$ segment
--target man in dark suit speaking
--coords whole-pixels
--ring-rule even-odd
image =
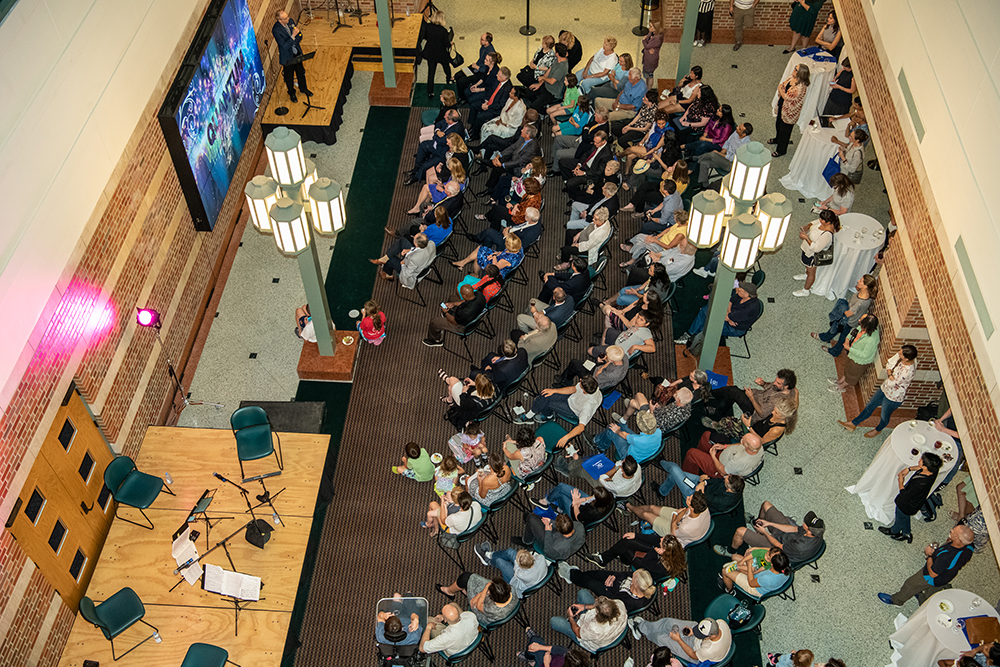
[[[297,27],[295,21],[291,19],[285,11],[276,11],[276,21],[272,29],[272,34],[278,46],[279,56],[279,62],[283,68],[283,75],[292,103],[298,102],[294,84],[295,77],[297,77],[299,91],[308,96],[312,96],[312,92],[307,88],[305,69],[301,62],[290,64],[293,59],[303,54],[300,44],[303,36]]]

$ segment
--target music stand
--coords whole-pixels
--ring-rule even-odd
[[[265,600],[266,598],[260,596],[258,591],[257,599],[248,599],[229,594],[223,592],[224,588],[220,587],[214,590],[206,586],[207,572],[206,567],[206,574],[202,579],[202,586],[203,590],[220,595],[224,601],[234,604],[235,620],[235,635],[238,636],[238,624],[240,611],[246,610],[253,602]],[[229,573],[241,577],[246,577],[253,576],[240,573],[233,567],[233,571]],[[259,588],[263,588],[262,581]],[[225,572],[223,569],[223,576],[225,576]]]
[[[272,496],[264,483],[264,479],[270,477],[279,476],[281,471],[275,472],[261,475],[243,480],[245,482],[259,481],[262,485],[263,493],[255,496],[258,501],[257,505],[250,506],[249,500],[244,496],[248,503],[248,512],[252,513],[253,510],[261,507],[266,504],[271,508],[274,516],[278,518],[278,522],[281,523],[281,518],[273,504],[273,499],[280,495],[288,487],[284,487]]]
[[[245,529],[249,527],[253,520],[250,521],[242,525],[235,531],[224,538],[214,546],[210,548],[203,554],[199,555],[197,559],[193,559],[177,568],[173,573],[178,574],[189,567],[199,563],[207,556],[221,546],[224,551],[228,561],[233,570],[237,571],[228,548],[228,541]],[[175,534],[175,538],[188,527],[186,520],[185,523]],[[184,579],[182,575],[181,578],[170,590],[171,593]]]
[[[190,523],[201,521],[205,523],[206,548],[208,548],[210,543],[210,529],[225,520],[227,520],[235,518],[231,516],[226,516],[212,517],[207,514],[207,510],[214,498],[217,489],[206,489],[194,507],[189,514],[187,520]]]
[[[356,7],[353,11],[349,9],[344,15],[353,16],[359,21],[359,27],[362,23],[362,18],[370,14],[362,11],[360,7],[360,0],[356,0]],[[350,6],[348,0],[348,7]]]
[[[213,473],[214,476],[236,487],[240,492],[247,506],[252,518],[250,522],[244,526],[247,530],[247,541],[259,548],[263,549],[264,544],[270,539],[270,532],[274,530],[265,520],[256,518],[253,510],[264,504],[270,504],[271,497],[267,492],[265,487],[264,499],[257,505],[253,505],[249,499],[249,491],[240,485],[222,476],[217,473]],[[281,473],[271,473],[261,477],[272,476]],[[257,533],[253,539],[250,538],[253,531]],[[244,481],[252,481],[261,478],[252,478]],[[277,513],[272,504],[271,507],[277,517]],[[258,545],[254,540],[259,541]]]
[[[329,11],[330,9],[328,1],[327,6],[327,13],[328,11],[327,19],[333,29],[332,32],[333,33],[342,28],[354,28],[348,24],[341,21],[341,12],[339,6],[339,0],[334,0],[336,15],[336,23],[330,20]]]

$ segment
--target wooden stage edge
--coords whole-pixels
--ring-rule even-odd
[[[117,664],[150,667],[177,667],[192,643],[204,642],[225,648],[235,663],[257,667],[279,667],[300,579],[329,443],[329,435],[280,433],[285,468],[282,475],[265,480],[272,496],[285,489],[273,502],[281,518],[281,525],[273,525],[271,509],[265,505],[255,512],[275,529],[262,550],[245,541],[243,527],[251,519],[240,491],[212,476],[215,471],[235,482],[241,482],[233,435],[230,430],[154,427],[147,430],[136,467],[151,474],[171,473],[175,497],[163,492],[146,512],[154,525],[153,531],[115,519],[87,592],[98,604],[125,586],[133,589],[146,606],[145,620],[158,628],[163,642],[147,641]],[[238,636],[234,606],[224,598],[182,581],[172,592],[180,577],[172,574],[176,564],[171,555],[172,534],[183,525],[188,512],[206,489],[217,489],[207,514],[221,520],[207,535],[203,520],[190,524],[202,534],[197,541],[199,555],[236,531],[240,531],[226,544],[237,571],[262,578],[261,600],[249,604],[239,615]],[[112,665],[111,645],[98,630],[78,615],[59,663],[61,667],[82,667],[86,659]],[[115,640],[119,655],[152,634],[148,627],[138,622]],[[245,463],[248,478],[278,469],[274,457]],[[232,570],[224,549],[219,547],[201,561]],[[119,515],[141,522],[139,511],[120,506]],[[260,482],[243,483],[255,505]]]
[[[369,70],[380,67],[381,59],[378,32],[373,15],[363,18],[359,25],[357,19],[349,19],[350,29],[340,29],[334,34],[321,12],[317,12],[311,22],[306,17],[301,24],[303,35],[302,48],[306,53],[315,51],[315,57],[305,63],[306,77],[310,90],[314,93],[310,103],[322,108],[307,109],[305,95],[299,92],[295,104],[291,101],[282,78],[279,74],[264,110],[261,121],[265,135],[278,126],[286,126],[298,132],[304,140],[328,144],[333,144],[342,119],[343,105],[351,86],[351,80],[355,68]],[[397,71],[412,73],[420,26],[421,17],[415,14],[399,19],[392,29],[392,40]],[[276,112],[280,107],[288,110],[282,116]]]

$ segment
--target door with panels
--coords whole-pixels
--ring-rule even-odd
[[[74,383],[69,389],[43,442],[7,523],[7,527],[23,549],[70,608],[76,611],[80,599],[85,593],[114,516],[113,500],[103,481],[105,467],[113,460],[114,455],[91,416]]]

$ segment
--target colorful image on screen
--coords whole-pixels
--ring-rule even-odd
[[[210,225],[214,225],[228,190],[265,89],[265,80],[250,13],[244,0],[228,0],[224,6],[182,103],[176,112],[175,119]]]

